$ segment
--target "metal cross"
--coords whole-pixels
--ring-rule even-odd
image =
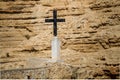
[[[54,23],[53,28],[53,32],[54,34],[52,35],[57,36],[57,22],[65,22],[65,19],[57,19],[57,10],[53,10],[53,19],[45,19],[45,22],[53,22]]]

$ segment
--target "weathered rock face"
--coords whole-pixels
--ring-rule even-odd
[[[7,58],[2,58],[2,60],[0,59],[1,64],[0,69],[2,69],[0,72],[1,73],[0,78],[5,79],[24,79],[28,78],[35,79],[118,79],[120,78],[119,73],[120,73],[119,66],[120,62],[118,61],[120,60],[119,57],[120,56],[119,52],[120,52],[119,48],[111,48],[113,49],[109,49],[94,53],[80,53],[73,50],[71,50],[67,49],[62,51],[62,58],[63,62],[59,62],[55,63],[49,62],[42,58],[42,59],[39,57],[37,56],[41,56],[36,54],[36,57],[33,58],[30,58],[27,53],[26,55],[25,53],[24,57],[21,53],[20,55],[19,53],[13,56],[9,55],[11,56]],[[30,59],[30,60],[25,61],[26,57]],[[31,56],[33,57],[33,55]]]
[[[50,64],[46,63],[47,66],[39,68],[35,68],[23,69],[14,70],[10,71],[12,70],[1,71],[2,75],[1,74],[0,78],[5,79],[5,78],[8,79],[65,79],[69,78],[70,80],[72,73],[72,71],[70,66],[64,64],[56,63],[48,63]]]
[[[120,59],[120,49],[119,51],[120,43],[120,0],[0,0],[0,65],[0,70],[2,73],[2,78],[25,78],[28,72],[31,75],[26,77],[37,78],[70,78],[74,79],[87,78],[119,78],[120,69],[119,71]],[[30,67],[25,63],[27,58],[28,59],[32,57],[46,58],[50,58],[51,41],[53,36],[53,27],[52,23],[45,23],[45,18],[52,18],[53,9],[57,9],[58,13],[58,18],[65,18],[67,22],[63,23],[58,23],[58,36],[62,43],[61,57],[65,64],[66,65],[60,64],[53,64],[54,67],[50,67],[41,69],[34,69],[29,71],[23,70],[22,71],[16,70],[16,72],[12,71],[4,73],[6,69],[7,70],[16,69],[23,69],[27,66]],[[43,77],[42,70],[45,69],[47,74]],[[35,74],[33,73],[40,74],[40,76],[33,75]],[[12,75],[16,73],[16,77]],[[35,54],[29,54],[33,52]],[[55,71],[58,74],[54,74]],[[52,71],[49,72],[48,69]],[[22,74],[24,72],[25,76]],[[71,71],[69,74],[69,70]]]
[[[58,17],[60,18],[61,17],[66,19],[66,23],[58,23],[58,35],[62,42],[62,49],[68,48],[71,49],[82,52],[92,52],[97,51],[103,49],[107,49],[113,47],[119,47],[120,45],[120,32],[119,34],[120,28],[120,9],[119,11],[120,5],[120,1],[118,0],[66,0],[16,0],[1,0],[0,3],[0,45],[1,51],[8,50],[6,51],[13,50],[19,50],[32,51],[33,47],[36,50],[44,51],[45,50],[50,50],[50,42],[52,38],[52,34],[53,28],[52,24],[49,24],[45,23],[45,18],[52,18],[52,10],[57,8],[58,12]]]

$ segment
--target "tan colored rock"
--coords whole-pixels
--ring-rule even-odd
[[[57,9],[58,13],[58,18],[65,18],[67,22],[63,23],[58,23],[58,37],[60,38],[61,42],[61,52],[62,58],[65,62],[65,64],[69,64],[76,67],[72,69],[72,75],[67,73],[70,71],[66,71],[66,67],[61,65],[56,65],[55,69],[58,73],[59,74],[63,73],[66,74],[65,76],[61,75],[54,74],[50,71],[50,77],[48,78],[119,78],[118,74],[119,72],[118,68],[119,64],[119,56],[120,50],[119,52],[120,44],[120,1],[118,0],[1,0],[0,3],[0,62],[3,63],[0,67],[1,70],[15,69],[19,69],[26,68],[26,60],[32,57],[46,58],[50,58],[51,56],[51,42],[53,35],[53,24],[51,23],[45,23],[45,19],[48,18],[52,18],[52,11],[53,9]],[[6,53],[10,53],[10,57],[6,57]],[[60,72],[59,68],[62,68]],[[50,69],[54,70],[53,68]]]
[[[62,45],[63,48],[70,47],[71,50],[72,49],[82,52],[93,52],[98,50],[105,49],[112,47],[119,47],[119,42],[116,41],[115,44],[109,43],[108,40],[112,38],[119,39],[119,12],[120,14],[119,8],[119,4],[120,2],[116,0],[109,1],[109,0],[81,0],[74,0],[76,1],[68,0],[54,0],[43,0],[39,1],[13,1],[7,2],[1,1],[0,5],[1,11],[0,10],[1,14],[0,13],[1,18],[0,23],[1,28],[0,29],[0,34],[2,39],[0,43],[2,50],[7,49],[10,45],[13,49],[17,49],[14,47],[17,47],[21,50],[31,46],[34,47],[38,46],[37,49],[40,50],[44,47],[50,47],[50,46],[50,42],[52,38],[52,24],[47,24],[44,22],[46,17],[47,18],[52,18],[52,10],[57,8],[58,12],[58,17],[63,17],[67,20],[65,21],[67,22],[58,24],[58,35],[62,41],[63,43],[67,45]],[[74,46],[73,42],[79,41],[84,40],[81,42],[75,45],[76,46],[81,46],[81,44],[86,47],[83,48],[81,47],[77,47],[72,48],[71,46]],[[88,39],[91,39],[91,41],[87,42],[87,45],[84,41]],[[95,48],[88,49],[93,46],[97,47]],[[100,45],[99,46],[96,44],[100,43]],[[96,40],[96,43],[92,42]],[[48,40],[45,39],[47,36]],[[8,43],[5,42],[7,39]],[[21,48],[21,49],[19,47],[20,44]],[[101,41],[102,39],[102,42],[98,42]],[[39,37],[38,39],[36,38]],[[45,44],[48,43],[49,43],[49,44]]]

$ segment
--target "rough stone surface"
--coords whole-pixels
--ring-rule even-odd
[[[1,74],[1,78],[12,79],[12,78],[15,79],[22,79],[20,78],[25,79],[29,79],[27,78],[34,79],[61,79],[65,78],[63,79],[67,78],[66,79],[71,77],[72,73],[72,72],[69,66],[63,64],[57,63],[50,64],[46,63],[47,66],[39,68],[35,68],[21,69],[11,70],[1,71],[2,75]]]
[[[52,18],[52,10],[57,8],[58,12],[58,17],[62,17],[66,19],[66,23],[62,23],[58,24],[58,35],[62,42],[62,48],[64,49],[69,48],[77,51],[84,52],[94,52],[103,49],[107,49],[113,47],[120,47],[120,33],[119,35],[120,27],[120,1],[118,0],[110,0],[112,1],[106,0],[73,0],[23,0],[18,0],[20,1],[12,0],[11,1],[5,0],[1,0],[0,3],[0,46],[1,50],[8,50],[6,51],[13,50],[31,50],[31,48],[35,48],[37,50],[41,51],[50,49],[50,42],[52,38],[52,31],[53,29],[52,24],[46,24],[45,22],[45,18]]]
[[[119,55],[120,49],[118,48],[111,48],[113,49],[109,49],[101,51],[94,53],[80,53],[73,50],[65,49],[67,50],[62,50],[62,54],[61,55],[63,62],[54,63],[50,62],[46,62],[44,58],[43,57],[50,57],[48,56],[49,55],[45,56],[46,54],[43,56],[40,54],[35,53],[33,56],[33,54],[29,54],[29,55],[25,53],[18,56],[19,53],[15,55],[11,54],[9,58],[4,58],[0,59],[1,64],[0,69],[1,67],[1,72],[0,70],[1,75],[0,78],[5,79],[25,79],[30,77],[31,78],[38,79],[36,78],[43,79],[119,79],[120,77],[120,69],[119,71],[120,59],[119,60],[120,53]],[[42,60],[41,57],[43,58]],[[14,57],[11,57],[12,56]]]
[[[67,22],[63,23],[58,23],[58,36],[62,43],[61,48],[62,48],[61,52],[61,56],[65,64],[52,64],[56,67],[49,67],[53,72],[45,75],[45,77],[41,75],[36,77],[34,76],[30,78],[70,78],[74,79],[85,78],[119,78],[120,71],[119,67],[120,63],[120,36],[120,0],[0,0],[0,71],[3,71],[1,78],[23,78],[24,76],[22,73],[26,74],[27,70],[15,70],[15,73],[11,71],[3,72],[7,70],[18,69],[25,69],[29,67],[26,62],[33,57],[44,58],[50,58],[51,52],[50,53],[51,47],[51,43],[53,32],[53,25],[51,24],[45,23],[45,18],[52,18],[52,10],[57,9],[59,18],[65,18]],[[29,74],[34,75],[34,73],[43,74],[38,71],[47,68],[40,68],[37,70],[30,70],[33,72],[28,72]],[[66,71],[68,66],[71,72]],[[54,71],[57,71],[59,75],[54,74]],[[10,76],[10,74],[16,74],[15,76]],[[59,68],[62,68],[61,71],[59,71]],[[66,64],[70,64],[68,65],[66,67]],[[67,75],[62,75],[65,73]],[[18,74],[22,75],[17,75]]]

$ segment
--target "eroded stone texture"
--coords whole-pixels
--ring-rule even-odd
[[[72,72],[71,68],[67,65],[59,63],[44,63],[44,64],[48,65],[40,68],[33,68],[29,69],[31,68],[26,69],[22,69],[12,70],[1,71],[1,75],[2,74],[0,77],[4,79],[29,79],[27,78],[34,79],[64,79],[62,78],[66,79],[69,78],[70,80],[72,73]]]
[[[110,0],[112,1],[106,0],[73,0],[26,0],[18,0],[9,1],[7,0],[1,0],[0,5],[0,44],[1,50],[31,50],[31,48],[36,48],[34,49],[42,51],[45,50],[50,50],[50,42],[52,38],[52,31],[53,29],[52,24],[46,24],[45,22],[45,18],[51,18],[52,16],[52,12],[53,8],[58,10],[58,15],[59,17],[63,17],[66,19],[66,23],[62,23],[58,24],[58,35],[60,38],[62,42],[62,48],[64,49],[69,48],[77,51],[84,52],[92,52],[97,51],[103,49],[107,49],[113,47],[119,47],[120,45],[120,37],[119,33],[120,29],[120,15],[119,17],[120,12],[119,8],[120,4],[120,0]]]
[[[69,64],[70,69],[72,72],[68,73],[65,68],[64,65],[53,64],[57,66],[51,68],[52,72],[49,74],[45,76],[40,75],[40,76],[35,77],[36,75],[35,76],[34,73],[38,74],[42,71],[36,70],[37,71],[31,70],[34,72],[28,72],[29,74],[34,75],[34,77],[32,78],[70,78],[74,79],[85,78],[120,78],[119,76],[120,70],[119,71],[120,59],[120,49],[119,51],[120,45],[120,0],[0,0],[0,70],[4,70],[2,74],[2,78],[23,78],[24,76],[22,73],[28,74],[23,70],[19,72],[19,70],[15,74],[19,76],[10,76],[8,73],[8,77],[4,71],[6,70],[19,69],[30,67],[25,63],[29,58],[33,57],[46,58],[50,58],[51,56],[50,52],[51,48],[51,46],[50,48],[52,38],[53,30],[53,25],[51,24],[46,24],[45,22],[45,18],[52,18],[52,11],[53,9],[57,9],[59,18],[65,18],[67,22],[58,24],[58,36],[61,40],[62,44],[61,57],[65,64]],[[57,75],[53,74],[54,72],[54,68],[56,73],[61,74],[61,75]],[[66,76],[62,75],[62,73],[65,71]],[[57,69],[62,68],[63,72]],[[12,73],[10,70],[10,74],[14,73],[14,70]],[[27,78],[32,77],[28,75]],[[18,74],[22,74],[23,75],[18,75]]]
[[[91,65],[81,64],[79,66],[77,65],[71,65],[64,63],[43,63],[46,65],[38,68],[34,68],[20,69],[8,70],[0,71],[1,75],[0,76],[1,79],[111,79],[109,78],[114,79],[119,78],[119,71],[118,73],[119,68],[117,66],[119,65],[113,64],[115,65],[111,64],[105,64],[93,65],[95,64]]]

